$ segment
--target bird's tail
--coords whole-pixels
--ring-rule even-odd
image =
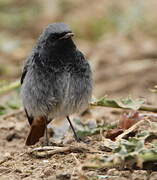
[[[28,136],[26,140],[26,145],[28,146],[33,145],[38,142],[40,138],[44,136],[44,134],[46,126],[45,119],[43,117],[39,117],[41,118],[34,119],[31,125],[31,128]]]

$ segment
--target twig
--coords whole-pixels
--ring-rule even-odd
[[[2,160],[0,161],[0,165],[6,162],[7,161],[12,159],[13,158],[9,156],[7,157],[6,157]]]
[[[123,108],[121,107],[117,104],[104,104],[90,103],[91,107],[97,107],[98,106],[102,107],[115,108],[126,109],[128,108]],[[157,107],[153,106],[143,105],[137,110],[143,111],[156,112],[157,114]]]
[[[122,138],[128,134],[133,131],[146,120],[144,119],[145,120],[141,120],[132,126],[128,129],[123,132],[123,133],[116,137],[116,141],[120,141]]]
[[[81,147],[69,146],[71,147],[42,147],[34,149],[29,152],[29,154],[34,156],[38,158],[42,158],[49,157],[55,154],[64,153],[68,153],[75,152],[82,153],[90,151],[87,148]]]
[[[48,151],[56,149],[60,149],[60,147],[46,146],[42,147],[38,147],[30,150],[30,153],[37,152]]]
[[[139,108],[139,110],[144,111],[157,112],[157,107],[153,106],[143,105]]]
[[[20,81],[18,80],[16,81],[11,83],[4,86],[0,88],[0,95],[4,94],[5,93],[15,89],[19,87],[20,85]]]
[[[76,165],[79,176],[79,179],[86,180],[87,180],[87,179],[84,173],[82,168],[82,164],[80,162],[72,152],[72,155],[74,158],[76,162]]]
[[[74,154],[73,152],[72,155],[76,162],[77,166],[81,166],[81,164],[79,160],[78,160]]]

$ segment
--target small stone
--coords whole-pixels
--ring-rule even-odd
[[[114,168],[111,169],[110,168],[107,172],[107,175],[114,176],[119,176],[120,175],[120,171],[119,171]]]
[[[56,179],[61,180],[70,180],[71,176],[71,174],[58,174],[60,175],[56,175]]]
[[[43,163],[48,163],[50,161],[48,160],[43,160]]]
[[[152,172],[149,178],[149,180],[157,180],[157,172]]]
[[[17,133],[13,132],[9,134],[8,134],[6,138],[6,140],[10,142],[11,141],[14,139],[20,139],[21,138]]]
[[[147,180],[148,178],[148,176],[147,171],[143,170],[137,170],[133,172],[132,175],[132,180]]]
[[[17,173],[21,173],[23,172],[19,169],[15,169],[14,173],[15,172]]]
[[[44,171],[44,174],[46,177],[51,176],[53,175],[52,171],[53,173],[52,168],[47,167]]]
[[[129,171],[120,171],[120,176],[127,178],[130,178],[131,176],[131,172]]]

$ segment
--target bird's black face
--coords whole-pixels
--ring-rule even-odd
[[[55,23],[48,25],[41,35],[38,42],[37,47],[41,50],[44,55],[45,53],[51,55],[57,54],[57,55],[69,52],[70,51],[74,51],[72,50],[77,48],[76,47],[72,39],[73,34],[74,35],[70,29],[66,24],[62,23]]]
[[[46,46],[51,48],[52,47],[59,46],[57,45],[61,44],[65,43],[65,41],[69,42],[67,41],[71,40],[71,37],[74,36],[74,35],[75,34],[70,31],[65,31],[67,32],[62,32],[56,33],[58,32],[52,33],[50,33],[46,40]]]
[[[39,40],[39,44],[43,44],[44,46],[45,48],[45,46],[49,48],[55,48],[53,47],[58,46],[58,44],[63,42],[64,40],[64,42],[70,40],[73,35],[74,35],[68,26],[69,25],[67,25],[63,23],[54,23],[49,25],[48,25],[44,31],[41,35]]]

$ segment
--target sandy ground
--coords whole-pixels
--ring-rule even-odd
[[[87,163],[91,157],[106,153],[104,149],[101,148],[103,144],[105,132],[100,132],[95,135],[85,137],[85,143],[83,142],[78,143],[74,139],[70,130],[64,134],[63,140],[59,143],[55,143],[54,138],[49,140],[54,143],[50,147],[55,149],[60,148],[60,150],[53,154],[49,155],[44,153],[44,157],[39,157],[31,153],[35,148],[41,146],[40,141],[36,146],[30,147],[25,147],[25,139],[27,134],[29,130],[29,126],[23,111],[19,110],[4,116],[0,119],[0,140],[0,180],[17,180],[24,179],[29,180],[33,179],[66,180],[74,180],[81,179],[79,180],[97,179],[101,179],[118,180],[116,179],[144,180],[148,179],[155,180],[157,177],[157,173],[154,171],[150,171],[134,169],[121,169],[117,170],[112,168],[105,168],[97,170],[95,169],[82,169],[82,165]],[[104,108],[98,108],[94,109],[93,108],[92,117],[98,121],[97,122],[102,124],[108,122],[111,124],[118,122],[121,116],[121,111],[119,110],[108,109],[104,110]],[[87,120],[90,116],[86,117],[80,117]]]
[[[92,30],[90,25],[91,13],[97,14],[97,18],[105,16],[105,11],[107,15],[108,6],[114,2],[104,0],[102,5],[93,0],[91,6],[89,6],[89,1],[80,0],[73,3],[69,0],[72,6],[64,10],[62,14],[59,11],[57,3],[53,7],[56,14],[53,20],[57,21],[59,16],[63,21],[71,23],[74,27],[76,21],[79,29],[75,28],[76,33],[76,40],[78,47],[86,56],[91,64],[93,73],[94,87],[93,96],[100,97],[107,95],[111,98],[118,98],[130,96],[134,98],[144,98],[147,104],[157,105],[157,95],[150,91],[157,83],[156,73],[157,75],[157,47],[156,38],[141,32],[139,28],[127,35],[119,32],[115,32],[111,29],[112,32],[104,35],[96,41],[88,41],[88,37],[93,38]],[[86,163],[94,155],[106,153],[101,147],[104,141],[105,132],[101,132],[95,135],[85,137],[87,143],[79,143],[75,142],[70,129],[66,125],[61,128],[62,132],[65,126],[68,130],[60,134],[64,135],[63,141],[54,143],[54,139],[51,139],[54,148],[61,147],[64,151],[56,152],[54,155],[41,158],[31,155],[30,152],[35,148],[41,146],[40,141],[36,146],[30,147],[25,147],[25,140],[29,131],[29,126],[23,111],[19,110],[13,110],[1,117],[0,115],[0,180],[18,180],[22,179],[29,180],[38,180],[42,179],[55,180],[102,180],[106,179],[111,180],[157,180],[157,171],[132,168],[130,169],[101,169],[97,170],[91,169],[82,169],[82,165]],[[49,16],[52,9],[49,13],[44,2],[45,14],[41,14],[41,19],[38,19],[38,23],[27,24],[27,29],[22,29],[18,36],[14,32],[11,37],[10,28],[8,31],[6,44],[16,45],[16,41],[18,46],[8,51],[1,50],[0,63],[1,64],[0,71],[1,75],[0,80],[7,79],[19,79],[21,72],[21,68],[23,61],[29,53],[41,29],[48,23],[52,21],[52,17]],[[79,117],[85,122],[89,121],[102,124],[106,123],[113,124],[118,123],[123,111],[114,109],[102,108],[91,109],[91,116]],[[156,22],[154,14],[153,11],[156,6],[150,3],[146,4],[146,15],[149,14],[149,18]],[[121,1],[121,6],[126,12],[130,12],[126,7],[132,7],[131,1]],[[1,104],[3,104],[16,94],[13,92],[1,97]],[[82,33],[86,39],[77,37],[81,31],[86,31]],[[70,149],[65,151],[65,147]],[[54,126],[53,121],[50,125]],[[3,33],[6,31],[4,27]],[[87,27],[81,29],[80,27]]]

